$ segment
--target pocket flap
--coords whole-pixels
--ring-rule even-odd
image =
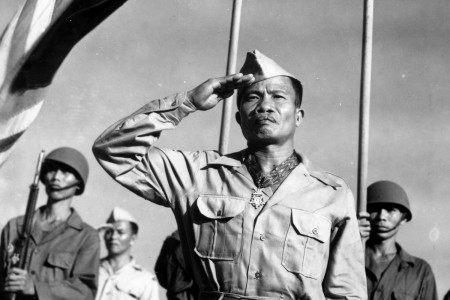
[[[246,201],[241,198],[225,196],[209,195],[201,195],[197,200],[197,206],[201,214],[206,217],[212,219],[219,219],[232,218],[238,215],[244,211],[246,205]]]
[[[65,269],[69,269],[73,264],[74,260],[74,256],[72,253],[56,252],[50,252],[47,261],[50,265]]]
[[[139,293],[137,291],[133,291],[133,289],[135,289],[134,285],[128,281],[120,281],[115,284],[116,288],[123,293],[124,293],[130,296],[130,297],[138,299],[138,297]]]
[[[403,292],[395,291],[393,291],[393,299],[398,300],[412,300],[417,299],[416,296],[407,294]]]
[[[294,209],[292,209],[292,223],[294,227],[299,234],[304,235],[322,242],[326,241],[328,236],[330,235],[331,226],[331,222],[324,217],[316,215],[312,213]]]

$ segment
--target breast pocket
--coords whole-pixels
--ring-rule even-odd
[[[74,253],[62,252],[50,252],[46,260],[44,268],[44,278],[50,282],[53,281],[63,280],[68,278],[74,263],[75,257]]]
[[[392,296],[393,296],[392,299],[397,300],[412,300],[419,299],[416,296],[416,295],[406,293],[402,291],[393,291]]]
[[[139,287],[134,284],[134,282],[124,282],[120,281],[115,284],[115,287],[120,295],[118,298],[122,300],[126,300],[139,299],[139,295],[143,293],[140,290]]]
[[[331,228],[331,222],[325,218],[311,213],[295,209],[291,209],[291,220],[284,246],[283,252],[282,265],[290,272],[297,273],[310,278],[317,279],[320,277],[323,267],[325,254],[328,251]]]
[[[198,215],[194,218],[194,222],[198,228],[196,235],[196,244],[195,251],[200,257],[205,258],[223,260],[235,260],[241,253],[244,218],[246,202],[243,198],[209,195],[202,195],[197,199],[196,204]]]

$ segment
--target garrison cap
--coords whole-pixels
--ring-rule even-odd
[[[287,71],[279,65],[273,60],[268,57],[256,49],[252,52],[248,52],[244,63],[239,72],[243,74],[253,74],[255,79],[254,83],[278,76],[286,76],[291,78],[294,82],[298,84],[300,95],[300,102],[302,97],[302,85],[300,80],[296,77]],[[237,94],[238,104],[242,93],[245,88],[243,88],[238,90],[238,96]]]
[[[410,209],[409,201],[406,193],[402,187],[396,183],[389,181],[384,181],[379,181],[372,184],[367,188],[367,204],[368,208],[384,204],[393,204],[400,207],[406,214],[406,218],[408,222],[413,218]]]
[[[138,226],[136,219],[127,211],[123,209],[118,207],[114,207],[108,219],[107,218],[107,223],[114,223],[118,221],[127,221],[133,223],[137,226]]]
[[[69,147],[60,147],[52,151],[46,156],[44,160],[40,178],[41,181],[44,182],[44,176],[49,163],[55,162],[63,164],[71,168],[74,172],[77,177],[81,180],[80,187],[75,194],[80,196],[84,191],[88,176],[89,172],[89,168],[87,160],[83,154],[77,150],[73,148]]]

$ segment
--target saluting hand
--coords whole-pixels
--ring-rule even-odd
[[[21,269],[17,268],[11,268],[8,272],[4,285],[4,292],[18,292],[27,295],[35,295],[35,290],[33,280],[26,270]]]
[[[208,110],[216,106],[218,102],[231,96],[235,90],[252,84],[255,80],[252,74],[243,75],[242,73],[240,73],[222,77],[209,79],[203,83],[187,93],[187,97],[198,110]]]
[[[370,236],[370,232],[371,228],[369,219],[370,215],[369,213],[365,212],[360,212],[358,215],[358,224],[361,238],[364,239],[368,238]]]

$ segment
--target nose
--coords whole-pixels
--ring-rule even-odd
[[[256,107],[256,112],[260,113],[264,113],[273,112],[273,102],[270,96],[268,95],[264,95],[259,102],[257,108]]]
[[[382,220],[386,220],[388,213],[386,209],[382,208],[381,207],[378,211],[378,218]]]
[[[63,176],[63,172],[59,169],[55,169],[55,171],[54,169],[52,173],[51,171],[51,175],[50,178],[52,180],[61,180]]]

